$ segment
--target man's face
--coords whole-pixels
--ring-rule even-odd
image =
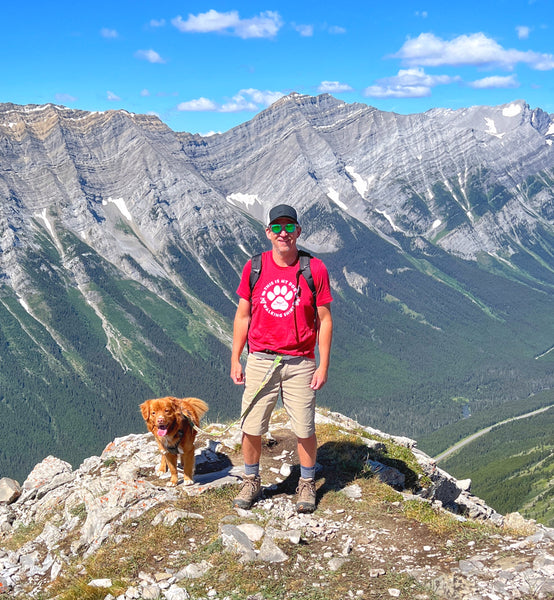
[[[271,242],[274,249],[279,252],[285,252],[293,248],[296,249],[296,241],[300,234],[301,230],[300,226],[284,216],[272,222],[266,229],[266,235]],[[293,229],[293,231],[287,231],[287,229]]]

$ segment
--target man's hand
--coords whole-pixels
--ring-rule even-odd
[[[325,384],[327,380],[327,370],[320,367],[315,371],[311,381],[310,387],[314,390],[318,390],[322,388]]]
[[[231,365],[230,376],[235,384],[244,384],[245,378],[240,359],[243,350],[246,343],[250,319],[250,302],[242,298],[239,301],[234,321],[233,330],[233,342],[231,356]]]
[[[314,373],[310,386],[314,390],[321,389],[327,381],[328,375],[329,360],[332,340],[333,323],[330,308],[330,304],[326,304],[318,307],[318,316],[320,324],[318,333],[319,361],[319,365]]]
[[[244,384],[244,373],[240,361],[232,361],[230,374],[231,378],[236,385]]]

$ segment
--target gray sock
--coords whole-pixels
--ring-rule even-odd
[[[316,468],[315,465],[312,467],[305,467],[301,465],[300,466],[300,474],[301,478],[306,479],[315,479]]]
[[[245,475],[251,476],[249,475],[259,476],[259,463],[254,464],[250,465],[245,463],[244,466],[244,471]]]

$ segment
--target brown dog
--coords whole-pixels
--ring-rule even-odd
[[[149,431],[154,434],[155,438],[162,453],[162,457],[158,473],[163,475],[169,466],[171,477],[169,486],[176,486],[178,481],[177,470],[177,459],[180,455],[184,476],[183,485],[191,485],[194,471],[194,443],[196,432],[192,425],[198,426],[202,416],[208,409],[208,405],[203,401],[197,398],[186,398],[165,397],[146,401],[139,406]]]

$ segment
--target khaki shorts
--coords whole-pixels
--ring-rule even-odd
[[[267,384],[256,397],[254,406],[250,413],[242,420],[242,431],[250,435],[263,435],[268,431],[270,416],[276,404],[280,391],[284,407],[291,421],[293,433],[299,438],[310,438],[315,432],[315,404],[316,392],[309,387],[316,368],[316,360],[302,357],[283,360],[277,367]],[[249,353],[245,370],[245,389],[242,401],[241,414],[248,408],[264,377],[273,364],[274,356],[269,355],[263,358]]]

